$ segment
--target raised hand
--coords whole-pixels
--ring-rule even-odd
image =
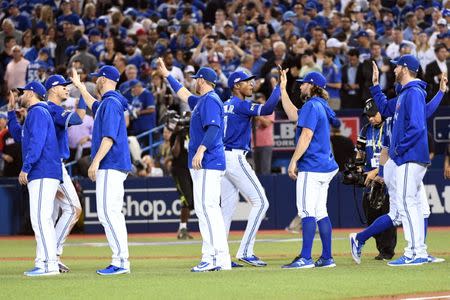
[[[80,77],[76,69],[77,68],[72,68],[72,73],[71,80],[72,82],[75,87],[80,88],[82,85]]]
[[[444,93],[448,92],[447,91],[447,84],[448,82],[447,73],[442,73],[440,81],[440,90]]]
[[[372,78],[372,82],[374,86],[379,84],[379,72],[378,67],[375,61],[372,61],[373,73]]]
[[[7,107],[9,111],[11,111],[15,110],[16,106],[16,99],[14,94],[10,89],[8,96],[8,105]]]
[[[162,58],[160,56],[157,60],[158,69],[160,73],[161,73],[164,78],[167,78],[169,76],[169,72],[165,65],[165,64]]]

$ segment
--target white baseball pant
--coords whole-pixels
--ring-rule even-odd
[[[390,210],[389,215],[395,226],[401,225],[401,219],[398,211],[397,206],[395,199],[396,195],[396,189],[392,183],[394,179],[395,162],[390,159],[384,164],[384,181],[388,189],[389,196],[390,202]],[[427,197],[425,187],[422,180],[420,184],[419,190],[417,196],[422,204],[422,208],[423,218],[428,218],[430,215],[430,208]]]
[[[232,218],[239,200],[239,191],[243,195],[246,200],[250,202],[252,206],[243,238],[236,256],[238,258],[254,256],[254,246],[257,232],[269,206],[266,194],[257,176],[247,161],[243,150],[233,150],[231,151],[225,151],[226,161],[226,171],[221,184],[221,208],[226,231],[228,236],[231,224]]]
[[[298,214],[302,219],[306,217],[315,217],[316,221],[318,221],[328,216],[327,209],[327,199],[329,184],[338,171],[338,169],[328,173],[312,172],[299,172],[296,183],[296,194]]]
[[[391,205],[389,215],[393,221],[394,225],[403,224],[405,238],[408,244],[405,250],[404,255],[410,258],[428,258],[427,248],[424,242],[424,200],[422,188],[423,184],[422,180],[426,171],[426,167],[416,163],[408,163],[398,166],[390,159],[386,162],[385,169],[388,167],[388,171],[385,175],[386,182],[391,199],[390,204]]]
[[[226,232],[220,206],[220,192],[221,182],[224,172],[219,170],[204,169],[198,170],[190,169],[193,184],[194,202],[195,211],[199,221],[199,226],[202,237],[202,261],[207,262],[215,266],[219,266],[226,270],[231,270],[231,260],[227,240]]]
[[[109,169],[105,170],[101,169],[97,171],[96,184],[96,201],[98,218],[104,228],[109,245],[113,253],[111,265],[127,269],[130,269],[127,235],[127,230],[124,216],[122,212],[124,197],[124,182],[127,177],[126,173],[117,170]]]
[[[31,222],[37,244],[36,252],[35,267],[43,269],[47,272],[59,271],[56,252],[56,235],[52,215],[54,207],[56,192],[60,182],[56,179],[46,178],[41,179],[35,179],[28,183],[29,198],[30,204],[30,214]]]
[[[53,220],[55,224],[56,237],[57,241],[57,256],[62,256],[64,244],[70,232],[79,219],[81,212],[81,204],[75,188],[69,175],[63,164],[62,166],[63,182],[59,185],[58,190],[63,196],[63,198],[55,198],[55,203],[53,215]],[[61,209],[62,213],[58,220],[60,210]]]

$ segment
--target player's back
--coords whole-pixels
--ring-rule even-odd
[[[250,112],[258,109],[259,104],[253,104],[249,101],[240,99],[234,96],[224,103],[224,143],[225,149],[237,149],[249,151],[250,149],[251,131],[252,125]]]

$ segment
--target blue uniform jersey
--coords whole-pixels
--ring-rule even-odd
[[[221,99],[219,97],[213,90],[201,96],[190,96],[188,102],[192,112],[190,127],[190,136],[188,154],[188,167],[192,169],[192,160],[203,140],[208,126],[218,126],[220,129],[220,134],[217,135],[214,140],[211,147],[205,151],[202,163],[203,168],[206,169],[225,170],[225,156],[223,144],[223,123],[224,111]]]
[[[78,125],[82,123],[82,121],[76,113],[68,110],[64,110],[64,108],[49,101],[47,102],[50,113],[53,119],[55,125],[55,129],[58,143],[59,154],[61,159],[68,159],[70,156],[69,144],[68,139],[67,128],[72,125]]]
[[[46,103],[41,102],[28,108],[28,113],[24,125],[20,126],[18,122],[14,111],[8,113],[8,127],[15,141],[22,143],[22,152],[23,162],[22,171],[28,174],[28,181],[45,178],[57,179],[62,181],[62,167],[58,149],[58,145],[56,136],[54,123]]]
[[[295,139],[297,144],[303,128],[308,128],[313,131],[313,136],[308,148],[298,162],[297,165],[299,172],[312,172],[327,173],[336,170],[338,167],[331,150],[330,132],[330,119],[334,114],[333,112],[326,102],[326,101],[318,97],[312,97],[307,101],[299,111],[299,115],[298,120]]]
[[[248,151],[252,148],[250,147],[251,137],[251,130],[252,126],[251,119],[254,116],[259,116],[263,105],[254,103],[248,100],[242,100],[234,96],[232,98],[224,103],[224,143],[225,149],[239,149]]]
[[[109,91],[102,96],[102,102],[95,101],[92,107],[92,110],[94,114],[94,122],[92,138],[91,157],[94,158],[100,147],[103,137],[110,137],[113,141],[113,145],[106,155],[100,163],[99,169],[112,169],[122,171],[131,171],[131,162],[128,144],[128,140],[125,122],[124,112],[127,108],[127,100],[119,93],[115,91]]]

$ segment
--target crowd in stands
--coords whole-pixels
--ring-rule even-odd
[[[199,67],[210,66],[220,75],[215,89],[224,101],[231,96],[227,84],[227,76],[237,70],[244,70],[255,75],[255,101],[264,101],[270,94],[277,81],[277,64],[288,69],[288,91],[295,104],[300,107],[303,103],[295,80],[311,71],[321,71],[327,79],[327,90],[330,96],[330,105],[334,110],[349,109],[361,109],[370,95],[369,88],[372,81],[372,61],[376,62],[380,70],[380,86],[389,97],[395,96],[393,67],[389,61],[407,53],[416,54],[421,63],[419,77],[427,82],[428,98],[432,97],[439,88],[440,76],[450,70],[448,49],[450,45],[450,1],[422,0],[276,0],[209,1],[191,0],[63,0],[59,1],[37,0],[0,1],[0,106],[5,104],[8,91],[35,80],[43,82],[54,73],[69,76],[71,68],[75,68],[93,96],[97,96],[94,80],[89,74],[105,64],[114,65],[121,73],[118,89],[130,101],[127,116],[128,134],[133,137],[164,123],[164,115],[169,110],[181,112],[188,110],[157,71],[156,58],[161,57],[174,77],[194,93],[194,81],[190,77]],[[153,157],[140,155],[139,148],[147,146],[149,139],[129,142],[137,146],[134,159],[143,165],[135,171],[140,176],[158,176],[170,172],[170,132],[163,131],[163,143]],[[71,160],[77,160],[81,174],[87,170],[93,119],[88,113],[82,125],[69,128]],[[260,154],[265,158],[273,145],[272,118],[256,119],[254,132],[255,160]],[[7,132],[5,117],[0,114],[0,144],[5,176],[14,170],[10,163],[19,164],[18,148]],[[66,109],[75,109],[80,96],[77,89],[71,89],[69,99],[64,103]],[[450,94],[446,93],[441,105],[450,105]],[[263,158],[258,173],[267,173]],[[283,117],[280,108],[275,117]],[[25,110],[17,112],[23,118]]]

